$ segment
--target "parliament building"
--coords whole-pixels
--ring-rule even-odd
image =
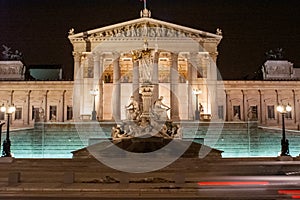
[[[71,28],[68,37],[73,48],[74,68],[74,81],[25,81],[23,65],[20,61],[0,61],[0,103],[6,106],[14,104],[16,110],[12,116],[12,125],[16,127],[32,126],[36,120],[55,123],[85,121],[117,121],[126,119],[126,108],[132,95],[138,102],[141,97],[140,85],[147,83],[153,85],[153,102],[160,97],[164,97],[163,103],[171,108],[168,112],[169,118],[174,121],[193,121],[197,120],[212,121],[256,121],[263,126],[280,126],[282,118],[275,108],[280,104],[292,106],[292,111],[286,114],[286,125],[291,128],[299,130],[300,114],[300,95],[299,72],[293,68],[293,64],[287,61],[277,60],[267,61],[262,68],[264,80],[218,80],[218,71],[216,63],[218,56],[218,46],[222,39],[222,32],[218,29],[215,34],[151,18],[151,12],[145,8],[141,11],[140,18],[100,28],[77,33]],[[0,120],[4,120],[5,114],[0,112]],[[148,59],[139,59],[142,54]]]

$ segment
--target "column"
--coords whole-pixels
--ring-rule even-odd
[[[93,75],[94,79],[94,85],[98,85],[98,81],[100,76],[100,55],[97,53],[93,53],[94,69],[94,77]]]
[[[24,112],[25,116],[24,114],[25,119],[24,120],[25,124],[29,125],[30,123],[30,98],[31,90],[29,90],[26,95],[26,103]]]
[[[44,95],[43,101],[44,103],[44,119],[40,119],[43,121],[48,121],[49,117],[48,116],[48,108],[47,110],[48,106],[47,99],[49,98],[47,98],[49,90],[47,90]]]
[[[80,69],[81,53],[77,52],[73,52],[74,66],[74,71],[73,78],[74,76],[74,80],[75,82],[76,78],[78,78],[77,74],[81,71],[78,70]]]
[[[132,89],[133,95],[135,100],[139,102],[139,64],[138,60],[133,60],[133,70]]]
[[[64,122],[65,118],[65,95],[66,91],[65,89],[62,93],[60,103],[61,101],[60,108],[61,109],[59,109],[61,113],[59,115],[58,121],[60,122]]]
[[[276,96],[276,100],[275,111],[277,114],[277,123],[279,126],[280,122],[280,116],[281,114],[277,111],[276,106],[279,105],[279,97],[278,90],[275,90]]]
[[[229,90],[225,90],[226,98],[226,109],[225,107],[226,111],[226,115],[225,120],[228,121],[232,121],[232,118],[230,110],[231,110],[230,94],[230,91]]]
[[[99,59],[99,74],[98,78],[99,86],[98,105],[98,109],[97,114],[98,112],[98,118],[99,120],[103,120],[103,88],[104,84],[103,75],[103,69],[104,61],[103,63],[104,56],[100,56]]]
[[[114,93],[112,98],[113,100],[113,118],[115,121],[119,121],[120,119],[121,114],[120,110],[121,104],[121,93],[120,76],[120,72],[119,59],[119,55],[115,55],[114,57],[113,66],[113,84],[114,90],[113,88]]]
[[[298,111],[300,107],[299,104],[300,99],[299,98],[299,94],[300,96],[299,90],[296,90],[295,93],[295,111],[294,109],[296,120],[295,119],[298,130],[300,130],[300,124],[299,120],[300,116],[299,115],[299,111]]]
[[[10,100],[10,105],[14,104],[14,90],[11,91]]]
[[[216,119],[218,115],[217,111],[218,106],[217,97],[217,67],[215,62],[216,58],[216,53],[210,53],[210,57],[213,58],[209,60],[209,68],[207,71],[207,76],[208,90],[210,99],[211,111],[212,119]]]
[[[194,105],[193,100],[195,97],[193,94],[193,88],[198,87],[199,86],[192,87],[196,84],[198,84],[197,81],[197,53],[190,53],[188,59],[188,70],[187,74],[188,84],[188,118],[189,120],[193,120],[195,111],[197,105]]]
[[[99,53],[95,52],[93,54],[94,67],[94,71],[93,78],[94,79],[93,84],[93,89],[97,89],[99,92],[100,95],[100,87],[99,83],[100,71],[100,57]],[[101,102],[95,99],[95,104],[96,116],[97,114],[96,119],[99,119],[99,113],[97,112],[99,109],[99,103]],[[99,94],[98,97],[99,99]]]
[[[192,84],[193,68],[192,64],[190,63],[188,63],[188,70],[187,74],[188,84],[188,120],[193,120],[194,116],[193,107],[193,103]]]
[[[178,83],[179,79],[178,68],[178,53],[172,53],[172,64],[170,74],[170,81],[171,79],[170,88],[171,112],[171,120],[177,121],[180,120],[179,115],[179,110],[178,91]]]
[[[243,90],[241,90],[243,97],[242,96],[243,102],[243,106],[242,110],[243,114],[241,117],[242,122],[243,121],[247,121],[248,120],[248,116],[247,101],[248,101],[247,98],[247,92]]]
[[[295,108],[291,109],[295,112],[291,113],[294,115],[292,115],[294,119],[294,123],[297,124],[297,116],[298,118],[297,113],[297,108],[296,99],[296,95],[295,90],[292,90],[293,96],[293,107]]]
[[[152,102],[153,102],[159,98],[159,70],[158,66],[159,58],[159,52],[155,52],[154,55],[153,71],[152,80],[154,86],[153,91]]]
[[[260,100],[260,113],[259,117],[260,115],[259,119],[260,117],[259,121],[260,119],[260,124],[265,124],[266,120],[265,105],[264,103],[263,105],[264,100],[262,99],[264,99],[264,95],[263,91],[259,90],[258,89]]]
[[[80,94],[81,80],[80,66],[81,64],[81,53],[77,52],[73,52],[74,64],[74,82],[73,99],[72,97],[73,103],[73,116],[75,121],[79,120],[80,118],[80,98],[77,97],[82,94]]]

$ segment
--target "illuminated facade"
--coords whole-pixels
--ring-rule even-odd
[[[221,34],[213,34],[177,25],[154,19],[149,17],[149,11],[145,9],[141,18],[114,25],[80,33],[74,34],[73,29],[70,33],[69,38],[73,46],[74,64],[74,114],[75,118],[81,119],[90,114],[92,107],[92,98],[88,91],[96,88],[99,92],[96,104],[97,115],[99,120],[125,119],[125,106],[133,95],[138,101],[140,94],[139,87],[142,83],[145,69],[142,69],[148,65],[152,72],[149,71],[150,78],[149,82],[154,85],[154,90],[153,101],[160,96],[164,96],[165,102],[172,108],[169,114],[172,120],[193,120],[196,106],[194,97],[192,91],[196,89],[202,91],[202,95],[207,96],[200,101],[204,108],[205,114],[218,113],[213,109],[216,102],[215,96],[217,85],[217,72],[216,61],[218,53],[217,47],[222,38]],[[150,59],[148,64],[135,60],[134,53],[143,49],[151,51]],[[209,92],[215,95],[208,95]]]
[[[151,78],[150,82],[154,85],[153,101],[160,96],[164,96],[164,103],[172,108],[167,115],[173,120],[195,120],[195,112],[198,108],[197,101],[203,106],[202,114],[211,116],[213,120],[238,121],[257,120],[261,125],[278,126],[281,122],[275,107],[280,103],[289,104],[294,108],[288,116],[287,125],[297,129],[300,119],[300,92],[299,81],[294,80],[288,81],[265,80],[261,81],[217,81],[217,69],[216,62],[218,54],[218,45],[221,41],[222,35],[220,29],[214,34],[158,20],[151,18],[149,10],[143,9],[140,18],[117,24],[75,34],[72,28],[68,37],[73,47],[74,67],[74,81],[13,81],[5,80],[0,83],[0,102],[4,104],[14,104],[17,109],[12,122],[15,126],[23,126],[32,125],[38,115],[42,115],[42,120],[48,122],[60,122],[84,120],[90,120],[93,109],[94,99],[89,91],[98,89],[99,93],[95,99],[95,107],[98,121],[122,120],[126,118],[125,107],[128,103],[131,96],[140,99],[139,89],[143,78],[141,68],[146,67],[144,63],[135,60],[136,52],[151,50],[150,58]],[[192,92],[196,90],[201,91],[197,96]],[[4,120],[4,114],[0,114],[0,119]]]

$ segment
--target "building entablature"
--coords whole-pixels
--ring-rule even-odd
[[[73,81],[6,81],[1,83],[0,88],[1,91],[27,91],[31,90],[31,91],[35,90],[37,91],[48,90],[55,91],[68,90],[72,91],[74,86]]]
[[[239,81],[233,80],[234,81],[224,80],[226,81],[221,81],[219,82],[223,83],[225,88],[229,90],[274,90],[278,90],[278,84],[280,84],[280,87],[285,88],[282,90],[288,90],[288,89],[292,90],[296,90],[299,88],[300,90],[300,81],[253,81],[242,81],[244,80]]]

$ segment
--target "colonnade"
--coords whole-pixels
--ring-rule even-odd
[[[113,72],[113,81],[112,110],[112,119],[117,121],[121,119],[121,71],[120,58],[121,54],[109,52],[93,52],[87,54],[75,52],[74,54],[74,99],[73,97],[74,116],[80,117],[83,112],[75,108],[81,108],[83,103],[85,103],[82,98],[78,98],[77,94],[82,94],[88,91],[82,91],[85,89],[80,85],[85,83],[81,68],[82,68],[86,60],[82,59],[85,55],[93,60],[93,78],[89,77],[90,83],[92,79],[92,84],[99,92],[96,103],[97,115],[98,120],[104,120],[103,105],[104,100],[103,98],[104,86],[103,73],[105,69],[105,62],[107,59],[112,60]],[[215,85],[205,86],[203,88],[203,83],[199,84],[199,78],[197,76],[199,68],[211,68],[210,63],[212,62],[208,62],[208,66],[193,66],[199,63],[199,53],[187,53],[174,52],[169,53],[170,65],[170,80],[169,87],[170,107],[172,108],[170,112],[170,118],[175,121],[180,119],[180,107],[182,103],[178,97],[180,92],[178,87],[179,83],[178,60],[179,57],[185,57],[187,65],[187,75],[186,79],[187,91],[187,102],[184,102],[187,106],[188,113],[187,120],[192,120],[194,117],[194,110],[196,106],[193,97],[192,91],[200,85],[202,90],[206,90],[215,91],[215,89],[210,87],[216,87]],[[153,101],[159,97],[159,71],[159,62],[160,52],[155,52],[153,56],[152,75],[151,82],[154,86],[153,95]],[[139,99],[140,75],[140,61],[132,59],[132,95],[137,99]],[[214,70],[207,70],[207,74],[202,74],[203,78],[207,78],[216,82],[216,73],[216,69]],[[207,101],[207,107],[216,101],[206,97]],[[206,95],[209,92],[205,92]]]
[[[225,107],[226,111],[226,121],[234,121],[239,120],[244,121],[253,120],[257,120],[259,124],[271,126],[281,126],[281,118],[279,113],[276,109],[277,105],[282,104],[286,105],[288,104],[292,107],[292,111],[288,116],[286,121],[287,125],[293,128],[297,128],[299,126],[300,110],[300,90],[294,89],[293,85],[286,85],[285,89],[270,88],[266,87],[272,82],[266,81],[257,81],[253,82],[256,86],[252,89],[250,82],[244,84],[242,80],[239,84],[240,89],[237,87],[233,88],[230,86],[225,86],[226,88],[225,92],[226,96],[226,103]],[[253,112],[255,116],[252,120],[250,115],[249,117],[250,112]],[[239,109],[239,116],[235,116],[238,111]],[[251,110],[251,108],[255,108],[257,110]],[[239,108],[235,111],[234,107]],[[235,83],[236,85],[239,83]]]

